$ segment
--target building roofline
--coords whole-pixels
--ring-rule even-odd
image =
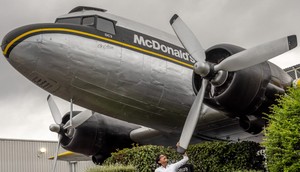
[[[27,139],[22,139],[8,138],[0,138],[0,141],[18,141],[33,142],[46,142],[57,143],[57,141],[49,140],[41,140]]]

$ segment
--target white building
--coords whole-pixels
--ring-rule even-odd
[[[54,156],[56,150],[57,142],[53,141],[43,141],[27,140],[5,139],[0,139],[0,172],[51,172],[53,164],[53,160],[49,160],[48,158]],[[93,167],[94,165],[92,161],[79,161],[81,162],[73,161],[58,161],[57,163],[56,172],[85,172],[87,168]],[[60,153],[66,151],[61,148]]]

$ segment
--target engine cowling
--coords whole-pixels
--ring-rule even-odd
[[[227,112],[229,116],[233,118],[237,117],[240,121],[240,126],[250,133],[255,134],[259,133],[263,128],[266,122],[263,118],[263,113],[268,113],[270,105],[276,102],[275,100],[278,94],[283,94],[286,88],[291,85],[293,79],[280,68],[270,62],[264,62],[257,65],[241,70],[233,72],[223,72],[223,81],[217,84],[213,84],[212,80],[206,90],[204,100],[205,104],[219,110]],[[226,44],[221,44],[209,48],[206,52],[206,60],[214,64],[219,63],[226,58],[245,49],[234,45]],[[193,76],[193,87],[195,92],[197,93],[201,86],[202,77],[194,73]]]
[[[116,149],[121,149],[127,147],[131,147],[132,143],[134,143],[130,138],[130,132],[135,129],[139,128],[140,126],[122,121],[96,113],[94,113],[89,119],[72,131],[68,131],[61,139],[61,145],[64,149],[80,153],[87,155],[92,155],[92,158],[95,164],[101,164],[106,158],[110,156],[110,153],[116,151]],[[63,118],[63,125],[70,119],[69,113],[68,112]],[[74,117],[80,112],[73,112]]]

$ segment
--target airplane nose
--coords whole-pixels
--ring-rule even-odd
[[[9,54],[8,50],[9,48],[8,44],[17,37],[17,36],[19,32],[17,30],[19,29],[16,29],[12,31],[5,35],[5,36],[2,41],[1,48],[4,56],[7,58],[9,57],[8,54]]]
[[[26,26],[20,27],[11,31],[7,34],[5,36],[2,41],[1,48],[3,52],[3,55],[7,58],[9,58],[9,55],[11,51],[17,44],[21,42],[25,39],[26,39],[26,33],[32,29],[31,25]]]
[[[4,55],[9,63],[17,70],[24,75],[27,76],[31,73],[36,70],[37,63],[39,57],[37,53],[39,52],[39,46],[41,42],[42,36],[39,34],[32,32],[41,28],[41,25],[33,24],[35,25],[31,25],[23,26],[13,30],[6,34],[2,41],[1,49],[2,49]]]
[[[5,53],[5,48],[7,47],[9,40],[8,42],[9,38],[10,37],[12,36],[9,36],[11,32],[9,32],[3,39],[1,44],[1,48],[4,56],[8,58],[7,53]]]
[[[1,48],[4,55],[4,50],[7,44],[6,41],[6,39],[3,39],[1,44]]]

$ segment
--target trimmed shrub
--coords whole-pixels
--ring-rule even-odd
[[[116,164],[131,165],[135,166],[138,170],[139,171],[146,172],[150,172],[154,171],[157,167],[155,160],[158,154],[162,153],[168,156],[168,158],[170,162],[174,162],[181,159],[181,157],[175,150],[170,147],[157,146],[151,145],[148,145],[144,146],[134,146],[132,149],[126,148],[115,153],[112,153],[112,156],[105,160],[104,164],[107,165]]]
[[[258,143],[252,142],[240,142],[236,143],[224,142],[217,141],[215,142],[206,142],[194,145],[189,146],[187,153],[189,157],[189,163],[194,165],[194,169],[196,172],[209,171],[222,171],[255,170],[264,170],[264,165],[263,156],[256,153],[262,149]],[[145,172],[150,172],[154,171],[157,166],[155,162],[156,156],[161,153],[166,154],[168,157],[170,163],[172,163],[182,159],[182,156],[177,153],[174,148],[168,147],[148,145],[146,146],[136,146],[131,149],[124,149],[112,154],[112,156],[105,161],[104,164],[115,164],[132,165],[136,167],[138,171]]]
[[[263,144],[266,148],[267,164],[268,168],[271,172],[276,171],[300,171],[300,108],[300,89],[296,89],[290,88],[287,93],[287,95],[281,96],[277,105],[272,106],[271,113],[267,116],[270,118],[268,127],[266,128],[265,133],[266,137]]]
[[[219,142],[206,142],[199,144],[191,145],[188,150],[188,154],[190,159],[190,163],[194,165],[195,171],[203,172],[206,171],[235,171],[242,170],[240,171],[247,170],[264,170],[264,157],[256,153],[263,148],[257,143],[253,142],[246,142],[246,141],[234,143],[227,142],[223,142],[217,141]]]
[[[90,168],[85,172],[137,172],[136,168],[132,166],[131,166],[115,165],[113,166],[98,166]]]

